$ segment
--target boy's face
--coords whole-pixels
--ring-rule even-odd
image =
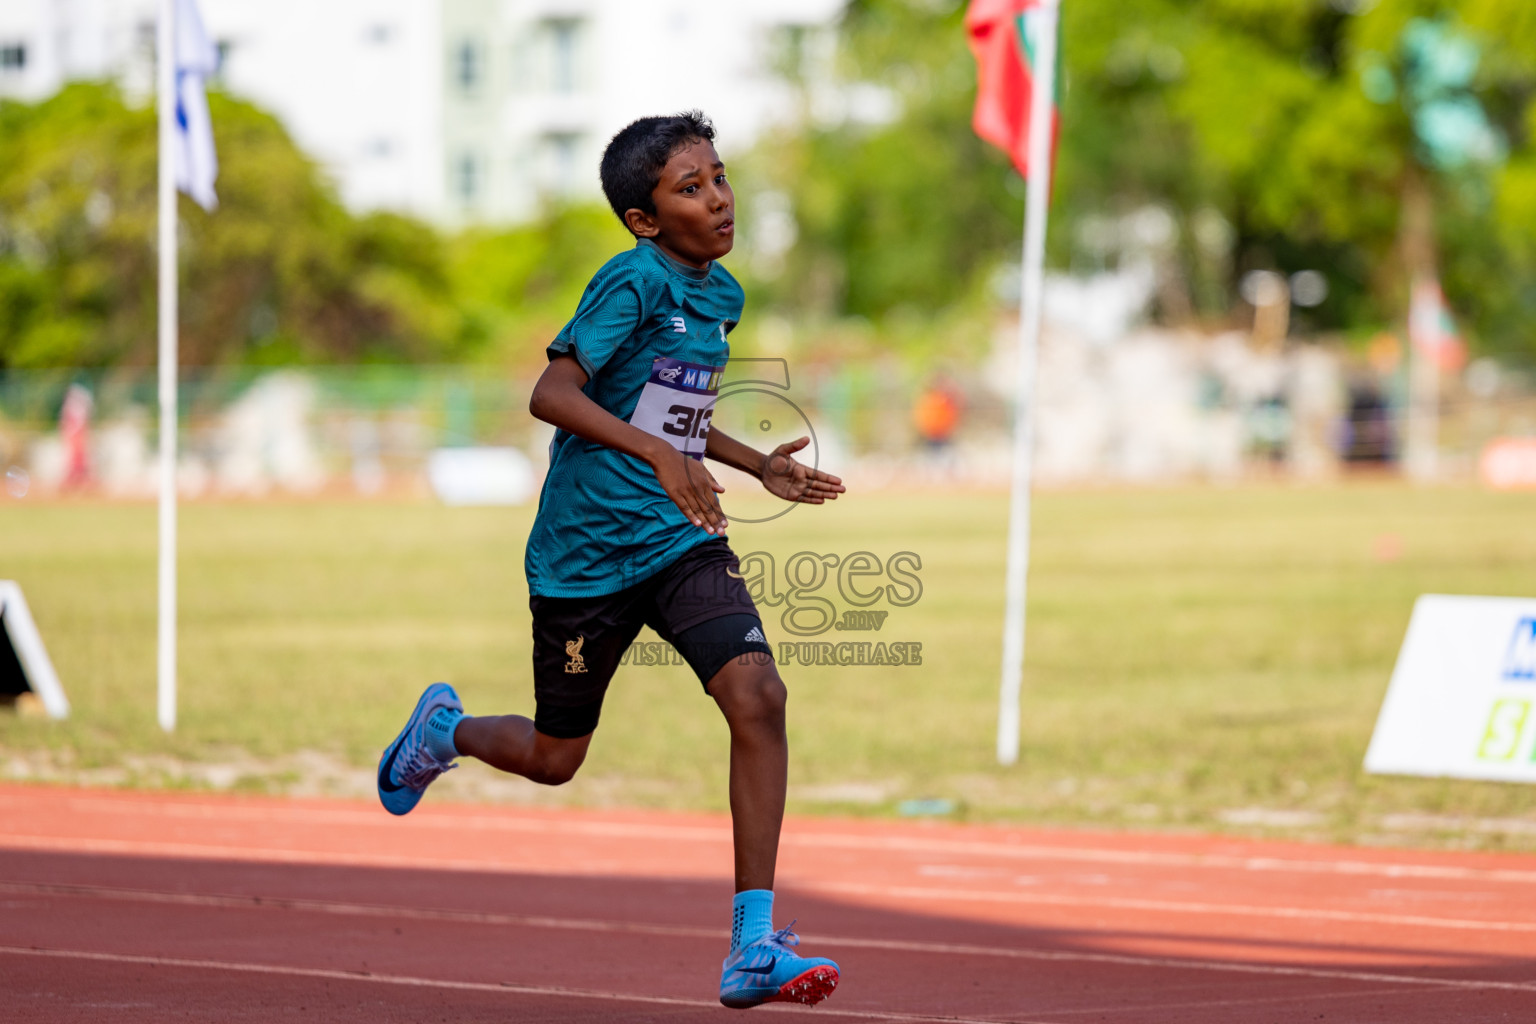
[[[665,251],[686,264],[700,268],[730,252],[734,242],[734,194],[726,178],[725,169],[711,141],[700,140],[682,147],[670,157],[651,196],[656,214],[647,214],[637,209],[628,210],[624,221],[637,236],[651,238]]]

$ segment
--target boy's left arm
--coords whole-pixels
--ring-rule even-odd
[[[846,489],[839,477],[801,463],[792,456],[811,442],[808,436],[780,445],[768,453],[761,453],[711,425],[706,441],[706,456],[757,478],[770,493],[789,501],[817,504],[836,499]]]

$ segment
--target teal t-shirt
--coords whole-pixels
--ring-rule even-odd
[[[670,442],[681,454],[702,459],[715,397],[728,356],[727,335],[740,319],[745,294],[734,278],[716,262],[700,270],[675,261],[647,239],[604,264],[589,284],[575,314],[546,350],[550,358],[574,355],[590,378],[583,392],[606,411]],[[713,535],[689,522],[665,493],[648,465],[636,458],[557,429],[550,450],[550,466],[526,549],[525,568],[531,594],[552,597],[581,597],[611,594],[646,579]]]

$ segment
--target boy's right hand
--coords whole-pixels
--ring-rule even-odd
[[[693,524],[704,529],[711,534],[723,534],[729,525],[716,496],[725,490],[700,461],[689,457],[665,444],[665,450],[651,464],[658,480],[667,495]]]

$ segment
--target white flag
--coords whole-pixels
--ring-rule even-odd
[[[177,187],[208,211],[218,206],[214,185],[218,168],[204,82],[218,70],[218,51],[208,38],[194,0],[176,0],[176,137],[175,166]]]

